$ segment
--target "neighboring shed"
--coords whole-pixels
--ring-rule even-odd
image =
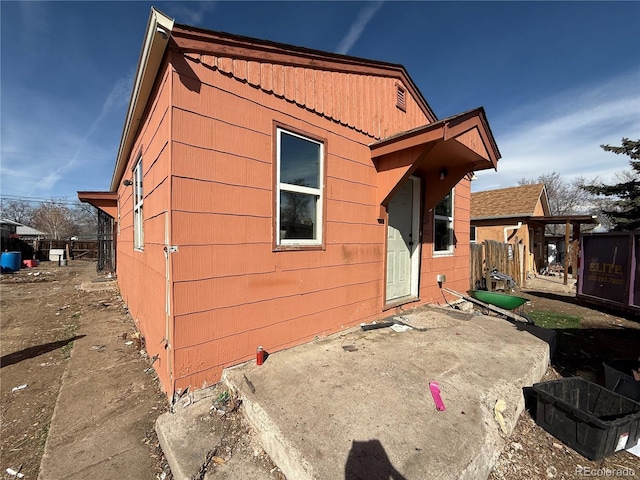
[[[521,271],[536,273],[548,264],[546,244],[550,242],[545,236],[545,226],[550,225],[565,225],[563,252],[569,251],[570,240],[577,242],[580,234],[580,225],[590,223],[598,223],[597,216],[589,215],[552,215],[549,208],[549,202],[544,184],[532,184],[471,193],[471,235],[472,241],[480,243],[486,240],[494,240],[506,243],[518,243],[523,253]],[[566,285],[569,260],[569,256],[565,255],[563,267]],[[578,250],[574,244],[572,265],[576,264],[575,255]]]
[[[21,225],[20,223],[16,222],[6,219],[0,219],[0,231],[1,251],[5,251],[9,245],[9,239],[15,237],[16,233],[17,227]]]
[[[39,230],[25,225],[19,225],[16,229],[16,233],[21,240],[26,241],[35,241],[46,238],[48,234]]]
[[[537,271],[546,263],[544,256],[544,225],[540,225],[530,221],[531,217],[550,215],[548,199],[544,184],[533,184],[471,193],[471,225],[472,237],[478,244],[488,239],[506,243],[515,243],[516,237],[518,245],[522,245],[523,258],[522,272]]]
[[[218,381],[223,368],[254,358],[258,345],[272,352],[394,313],[398,309],[443,300],[436,275],[446,275],[446,286],[465,291],[469,281],[470,172],[496,167],[500,155],[482,108],[438,120],[403,66],[301,48],[180,25],[152,9],[109,192],[79,192],[79,197],[115,218],[116,272],[122,295],[143,335],[166,393],[190,386],[196,388]]]

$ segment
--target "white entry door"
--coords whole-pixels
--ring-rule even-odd
[[[406,181],[394,195],[388,204],[387,249],[386,302],[411,296],[417,296],[418,273],[419,269],[419,232],[418,228],[419,212],[420,184],[419,179],[412,177]]]

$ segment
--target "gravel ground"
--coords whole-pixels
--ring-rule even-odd
[[[572,291],[566,293],[553,288],[553,284],[547,281],[551,288],[544,290],[539,289],[524,291],[522,295],[531,299],[526,311],[537,310],[570,314],[581,317],[580,328],[556,330],[558,345],[551,365],[542,380],[552,380],[566,377],[579,376],[604,386],[603,361],[615,358],[637,358],[640,354],[640,323],[635,319],[625,318],[615,313],[601,310],[578,304]],[[618,452],[600,461],[590,461],[538,426],[535,421],[535,405],[523,412],[505,449],[502,453],[489,477],[490,480],[571,479],[584,477],[625,478],[640,478],[640,458],[625,451]]]

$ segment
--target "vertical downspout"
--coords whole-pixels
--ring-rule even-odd
[[[169,195],[167,208],[168,214],[168,237],[169,245],[173,245],[172,238],[172,215],[173,211],[172,207],[173,191],[173,165],[174,161],[172,148],[173,144],[173,80],[174,76],[173,65],[170,58],[174,51],[170,50],[165,53],[167,60],[167,69],[169,72],[168,84],[169,92],[169,109],[168,113],[169,129],[168,147],[169,159],[169,170],[168,175],[169,189]],[[174,399],[175,389],[174,369],[175,361],[173,343],[175,331],[174,300],[172,256],[170,254],[168,265],[168,275],[167,279],[168,283],[169,307],[168,317],[169,329],[168,347],[169,351],[167,356],[169,364],[169,370],[171,390],[171,399]]]

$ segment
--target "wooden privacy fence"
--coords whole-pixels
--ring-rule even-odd
[[[36,242],[35,251],[36,255],[39,260],[49,260],[49,251],[52,249],[63,249],[68,252],[71,259],[77,259],[96,260],[98,257],[98,244],[97,240],[83,241],[49,240],[40,240]]]
[[[487,240],[479,244],[471,244],[470,275],[470,289],[482,289],[495,290],[503,285],[490,278],[490,273],[495,268],[499,273],[511,276],[518,287],[522,286],[522,245],[519,245],[516,238],[516,243],[512,244],[499,242],[491,240]]]

